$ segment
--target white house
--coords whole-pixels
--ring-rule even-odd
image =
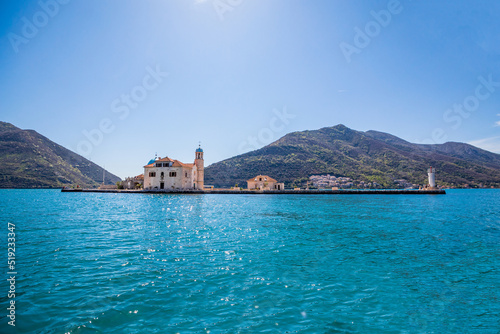
[[[188,190],[199,189],[203,190],[204,184],[204,169],[203,150],[200,148],[196,149],[194,163],[184,163],[167,157],[163,158],[157,158],[150,161],[144,168],[144,189],[147,190],[155,189],[176,190]]]

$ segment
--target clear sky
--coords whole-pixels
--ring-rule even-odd
[[[467,142],[500,154],[500,5],[499,1],[320,0],[58,0],[24,1],[0,0],[0,119],[24,129],[33,129],[62,145],[83,155],[121,177],[142,174],[142,166],[156,154],[192,163],[199,140],[205,152],[206,165],[266,145],[289,132],[316,129],[341,123],[356,130],[376,130],[390,133],[412,142],[441,143],[448,141]]]

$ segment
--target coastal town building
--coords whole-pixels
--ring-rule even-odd
[[[121,184],[123,187],[123,189],[130,189],[128,190],[134,189],[138,189],[143,188],[144,180],[144,175],[142,174],[139,175],[134,177],[127,177],[123,182],[122,180]]]
[[[255,177],[248,180],[247,181],[247,188],[250,190],[284,190],[284,183],[280,183],[276,180],[266,175],[259,175]]]
[[[359,180],[354,180],[348,177],[341,177],[328,174],[326,175],[313,175],[309,178],[312,183],[313,187],[320,189],[329,189],[331,188],[335,190],[342,189],[347,189],[352,188],[363,189],[369,188],[373,189],[380,188],[383,186],[374,181],[370,182]],[[392,185],[389,187],[396,189],[418,189],[419,185],[410,182],[404,179],[394,179]]]
[[[328,174],[326,175],[313,175],[309,177],[314,187],[321,189],[332,188],[352,188],[354,184],[353,179],[346,177],[338,177]],[[363,181],[362,187],[368,187],[368,185],[365,186],[365,184]]]
[[[195,158],[194,163],[183,163],[177,160],[169,158],[170,157],[152,159],[144,168],[144,189],[149,190],[153,189],[178,190],[203,190],[204,186],[204,168],[203,151],[200,146],[195,152]]]

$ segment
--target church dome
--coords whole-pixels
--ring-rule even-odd
[[[199,148],[196,149],[196,152],[203,152],[203,148],[202,150],[200,146]]]

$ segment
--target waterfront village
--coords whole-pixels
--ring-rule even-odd
[[[214,186],[204,184],[204,150],[199,146],[195,151],[195,159],[193,163],[184,163],[168,157],[156,157],[148,162],[144,167],[144,173],[134,177],[129,177],[115,185],[105,185],[103,180],[103,184],[98,188],[101,190],[107,190],[122,189],[127,190],[164,191],[207,191],[214,190]],[[329,189],[333,190],[346,189],[375,189],[382,187],[375,182],[369,182],[353,180],[347,177],[339,177],[328,174],[326,175],[311,175],[304,190],[315,189]],[[252,177],[246,181],[247,185],[246,189],[236,186],[228,190],[234,191],[246,190],[255,191],[281,191],[285,190],[285,184],[267,175],[260,174]],[[431,167],[428,171],[428,183],[426,187],[422,188],[415,184],[412,184],[403,179],[394,180],[395,188],[402,189],[436,189],[434,169]],[[301,190],[299,187],[292,190]]]

